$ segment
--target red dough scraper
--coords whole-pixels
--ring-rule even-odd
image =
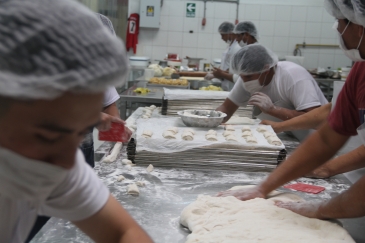
[[[99,131],[99,140],[103,141],[122,142],[128,142],[132,135],[132,131],[129,130],[124,124],[116,123],[112,123],[111,126],[110,130],[106,131]]]
[[[292,184],[283,186],[285,188],[291,189],[308,193],[317,194],[320,192],[324,191],[325,189],[324,187],[307,184],[301,183],[294,183],[296,184]]]

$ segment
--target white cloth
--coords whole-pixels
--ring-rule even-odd
[[[104,94],[103,108],[104,107],[106,107],[112,104],[117,101],[120,97],[115,87],[108,87]]]
[[[228,69],[230,69],[230,65],[231,59],[235,53],[241,49],[241,47],[235,39],[234,41],[223,54],[223,55],[225,54],[224,60],[222,55],[222,58],[221,69],[225,71]],[[234,84],[235,83],[225,79],[222,82],[222,89],[226,91],[229,91],[233,88]],[[233,74],[232,72],[229,73]]]
[[[79,149],[75,157],[75,164],[72,169],[68,170],[44,162],[28,159],[9,150],[0,147],[0,242],[13,243],[19,243],[24,242],[30,231],[35,221],[37,215],[41,215],[61,218],[72,221],[77,221],[85,219],[93,215],[101,209],[105,204],[110,194],[107,188],[100,180],[91,168],[85,161],[82,153]]]
[[[294,63],[285,61],[278,63],[274,77],[270,84],[262,88],[260,92],[261,92],[269,96],[274,104],[280,104],[279,106],[298,111],[317,106],[320,106],[328,103],[318,85],[311,75],[302,67]],[[229,99],[238,106],[245,106],[250,97],[250,93],[243,88],[243,80],[241,78],[236,82],[234,87],[228,96]]]

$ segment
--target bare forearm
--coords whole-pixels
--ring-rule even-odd
[[[224,113],[228,115],[227,116],[223,121],[223,123],[227,122],[236,111],[238,108],[238,106],[229,99],[227,98],[222,105],[215,110],[220,111]]]
[[[115,117],[120,118],[119,112],[117,107],[116,104],[117,103],[114,103],[108,106],[103,109],[103,112],[107,114]]]
[[[355,183],[350,189],[336,197],[321,205],[318,210],[318,218],[347,218],[360,217],[365,216],[365,195],[364,191],[365,187],[365,177],[363,176],[360,180]]]
[[[276,106],[274,106],[274,107],[266,112],[268,114],[272,116],[282,120],[285,121],[293,118],[304,114],[305,112],[293,110],[291,110],[284,108]]]
[[[222,73],[221,76],[221,78],[228,80],[232,82],[233,82],[233,74],[227,73]]]
[[[306,174],[316,168],[330,159],[347,140],[349,138],[336,133],[326,124],[320,128],[320,130],[309,137],[297,150],[272,173],[269,176],[265,181],[260,184],[259,188],[262,193],[266,194],[289,181],[290,181]]]

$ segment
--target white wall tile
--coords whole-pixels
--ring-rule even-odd
[[[274,36],[275,26],[275,22],[273,21],[260,21],[260,29],[258,29],[259,36]]]
[[[288,37],[289,36],[290,26],[290,22],[278,21],[276,21],[275,24],[275,29],[274,36]]]
[[[307,7],[303,6],[294,6],[292,7],[291,16],[291,21],[298,21],[302,22],[306,21],[307,15]]]
[[[184,20],[184,26],[183,30],[186,34],[187,33],[190,31],[194,31],[192,32],[197,33],[199,28],[199,25],[201,25],[201,19],[199,18],[187,18],[185,19]]]
[[[295,55],[293,54],[295,47],[296,49],[296,44],[300,44],[304,42],[304,38],[296,37],[290,37],[288,43],[288,53],[291,55]]]
[[[143,49],[143,56],[152,57],[152,46],[145,45]],[[139,43],[137,46],[137,50],[138,48]]]
[[[206,4],[206,18],[212,18],[217,17],[219,16],[215,16],[215,7],[216,3],[209,1]]]
[[[269,36],[263,36],[259,39],[259,43],[272,50],[273,48],[273,38],[275,37]]]
[[[304,22],[291,22],[290,25],[290,30],[288,35],[291,37],[305,37],[306,25],[306,23]]]
[[[275,20],[278,21],[290,21],[291,17],[291,13],[292,7],[290,6],[281,6],[276,8],[275,16]]]
[[[351,60],[344,55],[335,55],[334,60],[334,68],[336,69],[340,67],[347,67],[352,65],[352,64]]]
[[[274,37],[274,41],[272,50],[275,52],[286,52],[286,56],[288,53],[288,44],[289,42],[288,37]]]
[[[212,54],[211,49],[207,49],[199,48],[197,50],[197,57],[200,58],[204,58],[207,60],[202,60],[201,63],[208,63],[212,62]]]
[[[333,28],[332,30],[333,23],[322,23],[321,26],[321,33],[320,37],[323,38],[336,38],[337,36],[337,32],[336,34],[337,30],[336,32]]]
[[[198,48],[207,48],[212,49],[213,45],[213,34],[199,33],[198,36]]]
[[[198,33],[192,33],[194,34],[187,33],[183,33],[183,47],[185,48],[189,47],[187,48],[197,48],[198,44]]]
[[[168,33],[167,31],[163,31],[159,30],[161,31],[156,32],[152,43],[153,43],[154,46],[167,46],[168,40]]]
[[[302,56],[304,56],[304,67],[307,69],[311,69],[318,68],[318,55],[313,53],[308,53]]]
[[[169,27],[167,26],[169,26],[168,22],[169,24],[169,20],[168,16],[162,16],[161,14],[160,19],[160,28],[158,29],[165,31],[167,31]]]
[[[313,22],[320,23],[322,20],[322,13],[323,8],[313,7],[308,7],[307,12],[307,16],[306,21],[309,22]]]
[[[153,46],[152,51],[152,55],[151,60],[159,59],[158,60],[164,59],[167,53],[167,47],[163,46]]]
[[[186,2],[178,1],[173,1],[169,2],[165,2],[168,4],[169,8],[169,16],[173,16],[180,17],[186,16]]]
[[[182,57],[182,47],[176,47],[170,46],[168,47],[167,48],[167,53],[174,53],[178,54],[181,59]]]
[[[170,11],[169,11],[171,4],[166,4],[166,1],[164,1],[163,6],[161,8],[160,12],[161,16],[168,16]]]
[[[216,49],[216,48],[219,49],[223,49],[228,47],[228,45],[222,40],[220,35],[218,33],[214,33],[212,38],[213,44],[213,48]]]
[[[197,48],[193,48],[183,47],[182,50],[182,57],[185,58],[187,56],[195,58],[199,57],[197,55]]]
[[[305,35],[307,37],[314,37],[318,38],[320,37],[321,29],[321,25],[317,23],[311,23],[307,22],[306,24],[306,28]]]
[[[261,10],[261,6],[259,5],[244,5],[244,15],[242,16],[243,20],[251,20],[249,21],[259,20],[260,18]],[[242,12],[241,10],[240,13]]]
[[[171,31],[179,31],[183,30],[184,22],[184,21],[183,17],[179,17],[169,16],[168,30]]]
[[[201,33],[213,33],[218,31],[215,29],[214,28],[214,18],[206,18],[206,24],[207,25],[203,26],[200,24],[198,28],[198,32]]]
[[[232,16],[230,16],[230,8],[232,4],[230,3],[225,3],[219,2],[215,4],[215,10],[214,15],[217,17],[227,19],[227,21],[232,21]]]
[[[334,23],[335,19],[335,18],[328,13],[324,7],[322,10],[322,22],[333,23]]]
[[[203,2],[198,1],[194,1],[194,2],[196,5],[196,18],[197,18],[201,19],[203,16],[204,7],[202,6],[204,6]],[[184,16],[186,16],[185,14]]]
[[[275,20],[275,14],[276,6],[274,5],[266,5],[261,8],[260,15],[260,19],[263,20],[269,21],[270,19],[270,21]]]
[[[334,56],[336,55],[332,54],[322,54],[320,55],[319,56],[318,66],[321,67],[322,67],[326,69],[327,69],[329,66],[332,70],[334,66]]]
[[[232,3],[230,3],[229,6],[230,6],[229,9],[230,9],[229,14],[229,19],[231,19],[235,20],[237,15],[236,11],[237,9],[237,5]],[[243,12],[240,12],[239,5],[238,8],[238,21],[244,20],[243,19],[242,17],[240,19],[240,15],[241,16],[243,16]]]
[[[222,57],[222,53],[225,51],[221,49],[213,49],[211,53],[211,55],[212,59],[216,58],[220,58]]]
[[[182,47],[183,39],[183,33],[181,32],[168,32],[168,47]]]
[[[335,55],[335,49],[330,47],[320,47],[318,48],[318,52],[321,56],[321,54],[328,54]]]

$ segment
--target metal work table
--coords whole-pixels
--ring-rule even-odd
[[[330,103],[333,95],[333,83],[336,81],[342,81],[338,79],[322,78],[315,78],[315,79],[323,93],[326,98]]]
[[[214,170],[193,170],[179,169],[179,161],[176,161],[176,169],[159,168],[155,163],[155,170],[151,173],[147,173],[144,167],[136,165],[130,172],[120,163],[121,157],[115,163],[96,163],[95,171],[108,187],[113,195],[119,200],[124,207],[157,243],[183,243],[190,232],[179,224],[179,216],[184,207],[196,199],[199,194],[205,194],[212,195],[236,185],[258,184],[268,173],[255,172]],[[93,242],[71,223],[53,217],[31,243],[66,242]],[[344,176],[340,175],[327,180],[302,178],[296,181],[323,186],[326,190],[317,195],[294,192],[307,200],[328,199],[349,188],[350,183]],[[340,220],[343,225],[357,242],[365,242],[365,234],[363,228],[365,224],[365,217],[356,219]],[[126,194],[127,185],[136,180],[142,180],[146,182],[146,187],[140,188],[140,195],[137,197]],[[299,142],[295,138],[283,133],[279,135],[290,154],[298,146]],[[104,143],[96,152],[103,154],[111,150],[113,143]],[[116,181],[117,175],[124,175],[127,180],[120,182]],[[121,152],[125,156],[125,149]],[[285,192],[290,190],[281,188]]]

